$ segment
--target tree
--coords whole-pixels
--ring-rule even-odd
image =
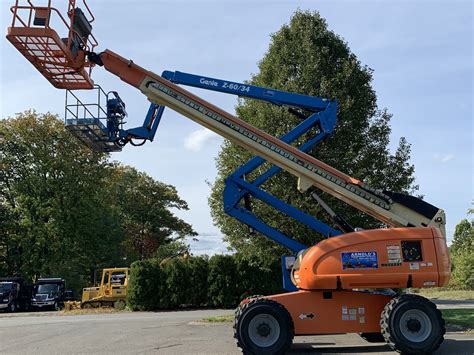
[[[146,174],[127,166],[116,166],[111,182],[114,202],[119,211],[122,227],[127,237],[125,244],[130,254],[135,254],[141,259],[150,257],[163,245],[175,241],[182,241],[184,237],[197,235],[190,225],[172,213],[171,209],[188,210],[187,203],[179,197],[175,187],[157,181]]]
[[[60,276],[67,279],[69,287],[78,290],[91,282],[96,271],[106,267],[125,266],[140,258],[153,254],[159,246],[176,240],[175,245],[187,235],[196,235],[191,226],[173,214],[172,209],[187,209],[187,204],[178,195],[174,187],[154,180],[149,176],[134,169],[109,162],[107,154],[92,152],[69,133],[55,115],[27,111],[11,118],[0,121],[0,276],[17,275],[32,280],[39,276]]]
[[[411,145],[402,137],[394,154],[389,152],[390,121],[392,117],[386,109],[378,110],[375,92],[371,86],[372,70],[361,63],[341,38],[327,28],[327,24],[317,12],[297,11],[289,23],[272,35],[269,49],[259,64],[259,72],[251,78],[250,83],[256,85],[327,98],[337,98],[339,106],[336,129],[332,138],[318,145],[310,154],[336,168],[367,183],[372,187],[402,192],[413,192],[418,189],[414,182],[414,167],[409,162]],[[283,249],[273,244],[269,245],[267,238],[250,235],[247,227],[223,213],[222,195],[225,177],[251,157],[249,152],[225,140],[217,159],[218,176],[212,186],[212,191],[209,201],[213,218],[232,248],[249,255],[259,254],[262,260],[270,260],[269,255],[281,255]],[[300,119],[289,113],[286,109],[258,101],[240,100],[236,109],[238,116],[253,125],[277,137],[283,135],[299,123]],[[299,194],[296,189],[296,177],[284,172],[270,179],[263,187],[266,191],[325,222],[331,224],[326,215],[307,194]],[[265,204],[253,201],[253,212],[271,226],[309,246],[320,240],[321,236],[281,215]],[[322,193],[323,198],[338,212],[347,218],[352,225],[368,228],[380,227],[381,223],[327,195]],[[258,174],[268,168],[268,164],[258,170]]]
[[[95,153],[84,147],[65,130],[62,123],[54,116],[49,114],[40,115],[28,110],[14,118],[0,121],[0,136],[2,140],[0,151],[2,169],[0,173],[0,203],[2,212],[7,218],[1,222],[1,229],[6,230],[1,241],[5,253],[0,261],[8,274],[16,274],[32,279],[39,276],[61,275],[70,279],[72,286],[81,284],[91,271],[91,265],[101,265],[106,262],[118,262],[121,258],[120,249],[109,247],[121,242],[122,234],[113,211],[107,203],[104,181],[107,178],[110,166],[105,155]]]
[[[473,289],[474,287],[474,219],[469,220],[464,218],[456,227],[455,230],[452,244],[450,248],[451,260],[453,267],[452,276],[455,286],[462,288]],[[473,214],[473,210],[469,210],[469,214]]]

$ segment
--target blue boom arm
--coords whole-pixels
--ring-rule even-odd
[[[332,134],[336,121],[337,105],[336,101],[276,90],[245,84],[180,72],[163,71],[162,77],[174,83],[215,91],[268,102],[275,105],[288,107],[290,111],[305,119],[292,130],[279,138],[283,141],[290,144],[315,127],[317,133],[297,148],[306,152]],[[295,254],[308,247],[267,224],[252,213],[250,203],[250,196],[266,203],[275,209],[312,229],[326,237],[338,235],[343,233],[275,197],[262,189],[261,185],[280,172],[282,169],[273,165],[266,171],[258,175],[251,181],[245,178],[267,161],[260,157],[254,157],[226,178],[224,192],[224,208],[226,213],[247,225],[253,230],[258,231],[277,243],[289,249]],[[164,106],[151,104],[142,127],[119,131],[119,136],[125,139],[136,139],[153,140],[163,113]],[[290,279],[287,262],[282,260],[283,281],[284,287],[288,290],[296,290]],[[308,114],[304,115],[300,110],[304,110]]]

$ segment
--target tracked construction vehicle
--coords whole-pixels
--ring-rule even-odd
[[[115,307],[121,309],[125,306],[125,302],[127,294],[129,275],[129,268],[109,268],[104,270],[103,268],[100,286],[85,288],[83,290],[81,302],[81,308]]]
[[[66,128],[92,150],[100,152],[118,152],[128,143],[138,146],[153,140],[166,106],[257,155],[226,178],[223,198],[225,212],[272,240],[286,247],[293,254],[282,259],[283,283],[288,293],[245,299],[237,309],[234,329],[238,345],[248,354],[282,354],[291,346],[294,336],[324,334],[359,333],[368,339],[381,337],[394,349],[405,353],[424,354],[436,350],[442,342],[445,331],[444,322],[435,305],[425,298],[412,295],[398,295],[390,290],[400,288],[445,286],[449,280],[450,268],[445,232],[445,214],[442,210],[416,197],[372,188],[363,182],[345,174],[305,153],[330,136],[336,124],[337,101],[179,72],[164,71],[160,76],[109,50],[96,52],[97,43],[91,33],[93,17],[86,5],[84,12],[78,9],[74,0],[69,0],[63,38],[58,34],[61,29],[51,27],[52,16],[63,16],[53,6],[36,7],[29,2],[21,7],[18,2],[12,8],[13,20],[6,37],[42,74],[55,87],[67,90],[72,101],[66,104]],[[301,123],[282,137],[275,138],[182,88],[179,84],[255,99],[283,107],[302,119]],[[92,110],[89,103],[82,103],[74,89],[100,90],[90,79],[91,69],[96,66],[101,67],[143,93],[151,104],[142,126],[124,129],[125,105],[116,92],[102,93],[105,106]],[[287,171],[299,179],[294,193],[309,193],[333,218],[335,227],[326,224],[264,191],[261,185],[282,171]],[[283,234],[252,213],[248,199],[258,199],[327,238],[315,246],[304,245]],[[318,190],[328,193],[384,223],[388,228],[372,230],[355,229],[328,206],[317,194]],[[248,176],[267,161],[273,165],[249,181]],[[315,133],[302,143],[300,138],[309,131]]]

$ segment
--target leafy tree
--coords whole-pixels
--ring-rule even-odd
[[[453,242],[450,248],[451,256],[451,260],[453,265],[452,276],[454,285],[461,288],[474,289],[474,219],[468,220],[469,219],[464,219],[456,226],[453,238]],[[468,213],[474,213],[471,209]]]
[[[165,261],[163,260],[179,257],[183,257],[189,255],[190,253],[189,245],[185,244],[183,240],[173,240],[168,243],[160,245],[156,251],[153,257],[154,258],[160,261]]]
[[[310,154],[336,168],[367,183],[372,187],[403,192],[413,192],[418,189],[414,183],[414,167],[409,163],[410,147],[405,138],[401,138],[395,153],[391,154],[388,147],[389,143],[391,114],[386,110],[377,108],[376,94],[372,87],[372,70],[361,63],[341,38],[328,29],[326,22],[317,12],[297,11],[289,23],[271,36],[271,43],[267,52],[259,64],[259,71],[249,80],[251,84],[310,95],[337,99],[339,106],[336,129],[332,138],[318,145]],[[225,140],[217,159],[218,175],[213,185],[209,202],[214,221],[232,247],[245,255],[258,255],[265,263],[284,250],[259,235],[250,235],[248,228],[225,214],[223,210],[222,195],[225,177],[251,157],[249,152]],[[302,121],[284,109],[260,101],[240,100],[236,109],[238,116],[253,125],[277,137],[286,133]],[[296,191],[297,178],[283,171],[262,186],[266,191],[325,222],[332,224],[325,214],[307,194],[301,194]],[[266,205],[253,200],[252,211],[271,226],[310,246],[320,240],[321,236],[281,215]],[[326,194],[322,194],[323,198],[338,212],[347,218],[352,225],[367,228],[380,227],[379,222]],[[269,167],[268,163],[256,172],[261,173]]]
[[[452,244],[450,250],[454,253],[465,251],[470,251],[468,252],[474,253],[474,219],[470,221],[468,219],[464,219],[456,225]]]
[[[181,241],[184,237],[197,235],[190,225],[174,215],[171,209],[188,210],[187,203],[179,197],[175,187],[157,181],[146,174],[127,166],[116,166],[113,174],[111,186],[114,197],[114,203],[118,208],[121,219],[121,225],[127,237],[125,244],[130,254],[136,255],[141,259],[150,257],[163,245],[173,241]],[[176,242],[173,246],[177,246]]]
[[[8,274],[17,274],[32,279],[39,276],[61,275],[67,276],[76,275],[70,279],[73,283],[82,281],[78,275],[86,275],[90,272],[91,265],[101,265],[119,260],[121,256],[120,249],[109,247],[121,242],[122,234],[113,211],[108,206],[103,182],[108,176],[109,166],[105,155],[95,153],[85,148],[65,130],[61,122],[51,114],[39,115],[32,111],[20,114],[15,118],[0,121],[0,136],[2,140],[0,151],[2,169],[0,173],[0,203],[7,218],[1,222],[1,229],[6,230],[2,240],[2,249],[7,250],[1,261]]]
[[[190,225],[175,216],[171,209],[187,209],[186,202],[179,198],[173,186],[163,184],[132,168],[110,163],[106,154],[92,152],[65,130],[62,122],[53,115],[28,111],[0,122],[0,275],[18,275],[33,280],[39,276],[60,276],[67,279],[69,287],[77,290],[91,282],[96,271],[105,267],[128,265],[136,259],[152,255],[158,247],[174,240],[181,241],[184,236],[195,234]]]

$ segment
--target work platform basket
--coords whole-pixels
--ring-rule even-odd
[[[116,92],[105,93],[99,85],[94,85],[93,89],[81,92],[82,96],[88,96],[79,98],[79,92],[68,90],[66,92],[65,119],[65,127],[69,131],[92,150],[98,152],[112,152],[121,151],[122,147],[118,142],[115,127],[124,125],[122,120],[126,115],[125,106]],[[115,129],[110,129],[112,125]]]
[[[11,7],[13,18],[6,37],[36,68],[54,87],[62,89],[92,89],[94,85],[90,77],[93,63],[88,62],[86,52],[92,52],[97,45],[97,42],[91,33],[92,28],[91,23],[95,19],[84,0],[80,3],[84,5],[85,13],[76,6],[76,0],[56,1],[55,4],[60,7],[68,7],[62,11],[67,13],[67,19],[62,15],[60,10],[52,6],[52,0],[45,1],[17,0],[15,5]]]

